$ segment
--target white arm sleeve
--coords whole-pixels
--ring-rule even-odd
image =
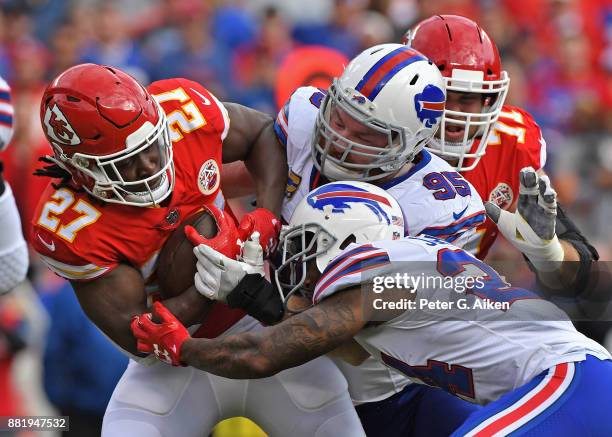
[[[0,197],[0,294],[4,294],[12,289],[19,283],[25,279],[28,267],[28,254],[26,242],[23,237],[19,215],[13,194],[9,184],[5,183],[5,191]]]

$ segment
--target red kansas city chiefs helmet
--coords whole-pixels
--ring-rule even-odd
[[[172,150],[165,113],[160,106],[142,85],[129,75],[113,67],[91,64],[81,64],[68,69],[53,80],[45,90],[41,103],[40,115],[44,132],[54,151],[53,161],[71,174],[73,182],[93,196],[104,201],[139,206],[151,206],[159,203],[171,193],[174,185],[174,170],[172,158]],[[159,154],[159,171],[136,180],[125,180],[121,170],[133,163],[133,157],[144,151]]]
[[[445,79],[447,92],[479,93],[483,95],[484,105],[481,112],[475,113],[456,111],[445,109],[439,133],[430,143],[428,148],[449,161],[458,161],[457,170],[464,171],[473,169],[485,152],[486,140],[493,125],[497,121],[506,97],[509,85],[509,79],[507,73],[501,70],[501,61],[496,45],[482,28],[475,22],[465,17],[454,15],[436,15],[420,22],[405,34],[402,42],[424,54],[438,67]],[[448,125],[460,126],[464,131],[463,141],[445,141],[445,132]],[[477,126],[478,130],[473,135],[469,136],[470,126]],[[482,138],[477,147],[472,147],[476,138]]]

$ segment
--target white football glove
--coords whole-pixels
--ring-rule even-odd
[[[201,294],[209,299],[225,302],[227,296],[247,274],[257,274],[264,275],[263,251],[259,242],[259,232],[254,232],[248,240],[242,244],[242,261],[233,260],[204,244],[194,247],[194,253],[197,259],[197,272],[194,277],[195,287]]]
[[[548,176],[544,175],[539,178],[533,167],[524,167],[519,174],[520,186],[517,210],[513,213],[503,210],[496,205],[490,202],[485,203],[487,215],[496,223],[498,228],[505,238],[527,257],[538,271],[553,271],[558,269],[564,258],[564,251],[556,235],[555,229],[557,209],[556,192],[551,186]]]

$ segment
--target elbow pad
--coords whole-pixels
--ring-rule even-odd
[[[276,289],[272,284],[259,274],[247,274],[243,278],[233,290],[227,295],[226,299],[227,303],[230,308],[240,308],[265,325],[271,325],[280,321],[284,314],[284,307],[280,296]]]

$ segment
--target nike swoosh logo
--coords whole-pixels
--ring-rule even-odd
[[[211,101],[196,90],[192,88],[190,88],[192,91],[202,98],[204,106],[205,105],[210,105],[211,103]]]
[[[458,213],[454,213],[453,211],[453,216],[454,220],[458,220],[462,217],[469,207],[469,205],[462,210],[462,211]]]
[[[40,235],[41,234],[37,234],[38,239],[42,242],[43,245],[53,252],[55,251],[55,243],[52,241],[51,243],[47,243]]]

